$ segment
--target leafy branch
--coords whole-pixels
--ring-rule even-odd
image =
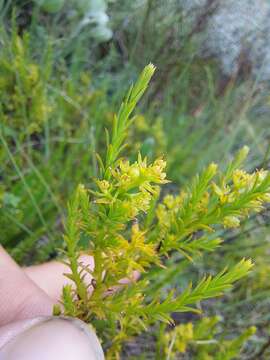
[[[251,259],[244,259],[230,269],[225,269],[215,276],[204,276],[194,288],[191,283],[179,296],[173,289],[163,300],[158,293],[147,293],[149,283],[142,276],[150,270],[157,269],[161,272],[166,271],[166,258],[176,251],[182,253],[189,259],[194,261],[196,255],[209,251],[214,251],[223,242],[214,232],[223,228],[235,228],[252,213],[259,212],[270,199],[270,174],[262,169],[249,174],[240,168],[248,153],[248,148],[242,149],[228,166],[225,172],[221,172],[216,164],[211,164],[184,189],[178,195],[167,195],[160,201],[159,196],[162,185],[168,182],[165,171],[166,162],[160,158],[151,163],[139,154],[136,161],[132,162],[119,156],[124,148],[127,131],[132,122],[131,115],[136,105],[144,93],[155,69],[151,63],[143,71],[137,82],[131,87],[114,120],[111,139],[107,134],[107,151],[104,161],[99,158],[101,174],[98,179],[94,179],[95,189],[91,190],[79,185],[68,207],[68,216],[65,229],[65,236],[67,263],[70,268],[70,274],[65,275],[73,281],[73,286],[64,286],[62,300],[65,315],[76,316],[93,325],[105,342],[113,345],[107,350],[107,358],[118,359],[122,345],[128,338],[144,331],[152,324],[158,321],[171,322],[171,312],[199,311],[193,306],[200,301],[219,296],[232,287],[235,282],[248,274],[252,267]],[[85,251],[94,258],[94,269],[89,268],[80,263],[81,243],[87,244]],[[143,278],[136,282],[138,271]],[[87,280],[86,274],[90,274],[91,280]],[[155,280],[148,276],[148,280]]]
[[[110,176],[109,168],[113,166],[119,155],[125,146],[123,144],[125,139],[127,135],[127,131],[129,127],[132,123],[133,119],[130,117],[135,107],[145,92],[152,77],[154,73],[155,69],[154,64],[148,64],[143,71],[135,84],[131,86],[129,90],[125,99],[121,105],[118,114],[114,118],[113,123],[112,138],[110,143],[110,137],[107,131],[107,151],[105,163],[105,173],[104,178],[108,179]]]
[[[248,274],[253,266],[253,265],[250,259],[242,259],[241,261],[229,270],[225,269],[215,276],[205,276],[198,284],[195,288],[192,288],[192,284],[187,288],[185,290],[181,295],[174,297],[174,291],[172,291],[168,297],[162,302],[154,301],[145,307],[143,310],[144,315],[150,316],[155,318],[158,320],[171,321],[170,313],[175,312],[182,312],[193,311],[198,312],[198,310],[190,306],[191,305],[203,300],[220,296],[227,290],[232,288],[232,286],[235,282]]]

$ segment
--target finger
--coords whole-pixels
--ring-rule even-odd
[[[37,317],[35,318],[27,319],[13,322],[0,327],[0,349],[10,341],[24,331],[25,331],[35,325],[42,321],[45,317]]]
[[[66,264],[56,261],[52,261],[47,263],[39,265],[31,266],[24,269],[24,271],[31,280],[35,283],[53,299],[58,302],[62,293],[62,289],[64,285],[69,284],[74,284],[71,280],[64,275],[66,273],[70,273],[70,269]],[[91,272],[94,268],[94,260],[92,256],[82,255],[79,260],[83,268],[88,267]],[[92,278],[91,274],[86,271],[83,274],[87,283],[91,282]]]
[[[60,301],[63,286],[67,284],[73,285],[72,281],[63,274],[70,273],[70,269],[66,264],[56,261],[52,261],[47,263],[39,265],[31,266],[24,269],[25,272],[30,279],[34,282],[53,299],[56,301]],[[113,293],[118,290],[119,290],[125,285],[133,281],[137,281],[139,279],[140,275],[138,271],[134,271],[129,279],[123,279],[119,281],[119,286],[115,286],[109,289],[106,293],[109,294]],[[91,271],[95,270],[94,269],[94,260],[92,256],[82,255],[79,259],[80,264],[83,268],[87,268]],[[88,284],[90,284],[92,279],[93,278],[89,272],[86,271],[81,274],[84,275],[84,281]],[[89,292],[93,291],[93,287],[89,287]]]
[[[13,335],[4,343],[0,349],[0,358],[4,360],[13,360],[18,359],[22,360],[26,359],[53,360],[67,359],[94,360],[104,360],[104,355],[100,344],[94,330],[78,319],[65,318],[47,317],[45,318],[40,318],[13,324]],[[3,332],[0,327],[0,342]]]
[[[31,280],[10,257],[0,245],[0,294],[1,298],[0,303],[0,326],[16,320],[20,320],[33,317],[51,315],[53,306],[53,300]]]

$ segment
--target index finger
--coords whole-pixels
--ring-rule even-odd
[[[51,315],[54,303],[52,299],[31,280],[10,257],[1,245],[0,248],[0,327],[10,322],[33,317]]]

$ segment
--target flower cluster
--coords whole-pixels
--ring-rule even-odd
[[[238,227],[243,219],[247,217],[253,212],[261,212],[264,208],[264,204],[270,201],[270,186],[269,182],[270,178],[268,171],[264,170],[258,170],[252,173],[248,173],[243,170],[236,169],[232,173],[231,179],[226,184],[224,180],[220,186],[213,182],[212,187],[214,194],[218,195],[219,203],[219,207],[224,214],[229,214],[223,218],[223,224],[225,228],[233,228]]]
[[[165,170],[166,162],[160,158],[151,164],[147,164],[147,158],[142,159],[139,154],[137,162],[131,163],[126,160],[121,159],[116,168],[111,168],[110,170],[111,176],[109,180],[102,179],[102,180],[97,179],[96,182],[99,191],[93,193],[97,197],[95,201],[98,204],[110,204],[111,210],[111,216],[122,221],[128,221],[133,219],[141,212],[146,213],[154,196],[158,196],[159,190],[158,185],[167,183]]]
[[[213,233],[215,229],[221,225],[225,228],[236,228],[240,226],[241,222],[252,214],[263,210],[265,203],[269,202],[270,198],[270,176],[267,170],[259,170],[249,173],[241,169],[241,165],[248,153],[248,147],[243,147],[224,173],[220,172],[216,164],[210,164],[200,176],[195,177],[192,184],[175,196],[171,195],[165,196],[162,202],[158,206],[156,212],[158,224],[156,235],[162,243],[161,250],[167,254],[170,250],[177,249],[181,251],[187,250],[187,243],[190,252],[192,242],[192,250],[195,251],[193,244],[199,249],[202,245],[198,238],[204,238],[204,233]],[[215,244],[218,244],[215,238]]]
[[[152,192],[153,190],[150,183],[162,184],[166,183],[166,174],[164,170],[166,166],[166,162],[161,159],[155,160],[153,164],[148,165],[146,158],[142,159],[140,153],[137,161],[132,164],[126,160],[121,160],[118,167],[116,169],[112,169],[111,172],[113,176],[116,181],[116,185],[120,190],[122,192],[127,192],[135,188],[140,188],[140,190],[147,190]]]
[[[212,184],[213,190],[219,198],[221,204],[232,203],[242,194],[252,191],[255,187],[259,187],[268,176],[268,172],[262,169],[250,174],[243,170],[237,169],[232,173],[232,180],[230,184],[223,183],[220,187],[215,183]],[[258,205],[265,201],[269,201],[270,197],[270,192],[268,193],[264,193],[261,198],[258,196],[258,203],[253,203],[253,205]],[[260,205],[258,209],[261,209]],[[253,207],[256,209],[256,206]]]

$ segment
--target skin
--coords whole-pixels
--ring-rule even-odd
[[[62,274],[69,272],[68,267],[61,263],[54,261],[44,264],[23,269],[18,266],[11,258],[1,246],[0,249],[0,292],[1,296],[0,309],[0,326],[16,321],[39,316],[46,316],[51,315],[53,306],[60,298],[63,285],[71,282]],[[81,259],[84,264],[88,264],[93,269],[94,265],[93,258],[89,256],[83,256]]]
[[[60,300],[63,286],[71,282],[63,273],[69,273],[69,268],[64,264],[56,261],[21,269],[0,245],[0,346],[0,360],[27,359],[48,359],[52,360],[61,358],[74,359],[103,360],[104,356],[99,342],[92,328],[77,319],[51,317],[53,306]],[[93,257],[84,255],[79,259],[83,266],[87,265],[91,270],[95,269]],[[115,292],[130,281],[124,278],[114,290]],[[140,274],[135,271],[132,275],[132,280],[136,281]],[[92,275],[86,273],[85,279],[89,284]]]
[[[71,359],[75,358],[82,359],[86,358],[91,359],[103,359],[102,355],[102,351],[97,339],[89,327],[77,319],[61,318],[52,318],[52,312],[53,306],[60,298],[62,286],[70,281],[62,274],[69,271],[67,266],[61,263],[55,261],[48,263],[23,269],[16,264],[2,247],[0,247],[0,293],[1,297],[0,304],[0,359],[15,359],[19,357],[21,359],[33,359],[37,358],[44,359],[55,359],[62,358]],[[79,260],[93,268],[94,264],[92,257],[84,256]],[[65,346],[63,346],[63,339],[65,339]],[[96,348],[99,355],[96,357]]]

